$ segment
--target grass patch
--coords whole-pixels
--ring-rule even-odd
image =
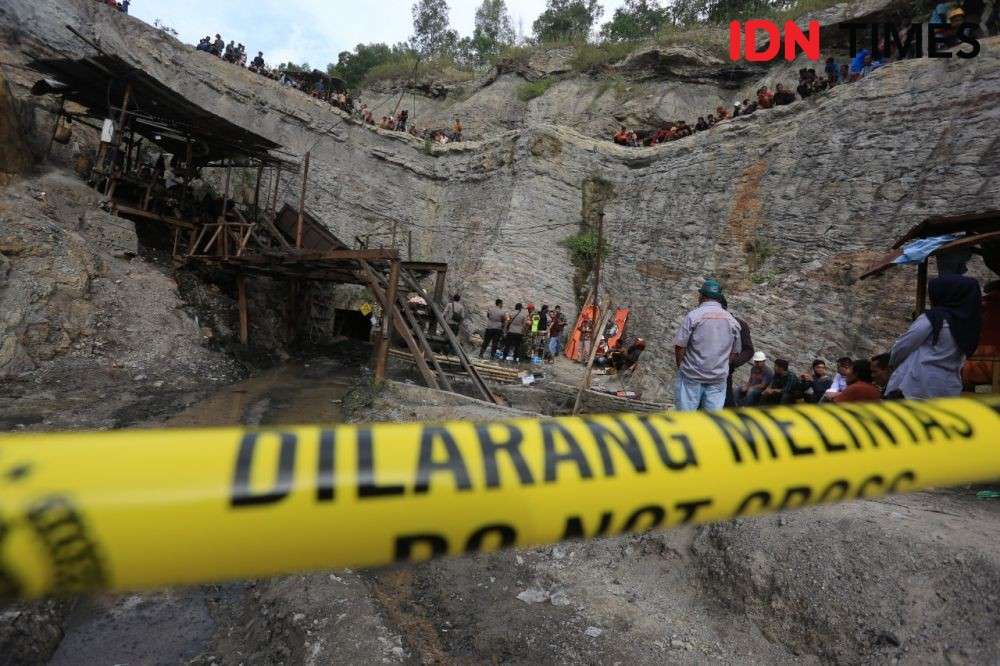
[[[413,54],[407,54],[396,59],[378,65],[367,72],[365,78],[366,84],[380,81],[411,80],[430,78],[438,82],[447,83],[457,83],[472,80],[476,75],[474,71],[462,68],[449,57],[440,57],[429,60],[418,60]]]
[[[589,230],[566,238],[558,243],[569,250],[571,263],[577,268],[586,271],[591,270],[598,255],[599,238],[596,230]],[[608,255],[609,251],[607,240],[600,244],[600,254],[602,259]]]
[[[555,79],[547,77],[536,81],[526,82],[517,87],[516,92],[518,99],[523,102],[527,102],[542,95],[555,83]]]
[[[532,45],[517,45],[507,47],[499,53],[491,58],[491,64],[495,66],[501,63],[509,63],[516,66],[520,65],[525,66],[528,64],[532,56],[538,51],[539,47]]]
[[[588,43],[582,43],[574,45],[575,53],[570,63],[574,70],[584,72],[619,62],[640,46],[643,42],[605,42],[596,44]]]
[[[774,249],[770,241],[759,234],[747,241],[744,248],[747,254],[747,261],[749,270],[755,274],[759,272],[767,261],[774,253]]]

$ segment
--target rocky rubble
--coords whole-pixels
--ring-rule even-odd
[[[0,427],[114,427],[140,419],[142,410],[155,412],[159,403],[171,403],[170,389],[181,392],[231,381],[247,372],[245,366],[209,344],[216,334],[209,328],[207,338],[197,321],[197,312],[181,299],[170,265],[141,257],[133,225],[100,211],[96,193],[72,176],[58,170],[36,177],[20,177],[0,192],[0,399],[5,404],[0,414]],[[58,411],[51,409],[57,395],[66,396]],[[155,390],[165,393],[158,402],[147,395]]]

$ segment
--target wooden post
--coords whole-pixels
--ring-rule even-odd
[[[275,176],[274,193],[270,210],[270,217],[273,221],[276,216],[276,209],[280,180],[281,171],[280,166],[275,166]]]
[[[258,168],[254,192],[253,207],[253,220],[254,222],[258,221],[258,214],[260,190],[264,167],[264,162],[262,159]]]
[[[436,303],[443,305],[443,301],[445,284],[446,272],[444,271],[437,271],[435,274],[435,283],[433,297]],[[428,334],[432,336],[436,335],[437,319],[431,319],[428,329]]]
[[[453,392],[452,386],[431,347],[419,324],[410,309],[406,304],[402,294],[397,294],[397,304],[399,308],[405,316],[408,325],[423,350],[426,357],[433,366],[445,391]]]
[[[596,357],[598,336],[595,336],[592,343],[588,360],[584,377],[578,390],[572,414],[577,415],[581,404],[583,394],[585,390],[589,389],[593,364]],[[609,298],[606,306],[605,311],[600,320],[600,323],[596,331],[602,331],[605,327],[613,309],[613,305]]]
[[[246,275],[241,273],[236,277],[237,283],[240,330],[240,341],[242,345],[247,345],[248,341],[248,316],[246,290]]]
[[[394,319],[393,311],[396,307],[396,297],[399,279],[399,261],[393,259],[390,263],[389,280],[386,291],[386,303],[384,308],[382,345],[376,361],[375,374],[376,379],[384,379],[389,349],[392,343]]]
[[[427,386],[437,389],[439,385],[434,374],[428,366],[416,341],[410,333],[397,307],[388,307],[385,292],[379,284],[378,277],[367,261],[360,261],[366,279],[375,297],[383,306],[385,316],[391,316],[398,327],[400,335],[406,344]],[[380,346],[375,349],[377,364],[378,356],[381,351],[381,331],[376,331],[373,337],[377,338],[374,342]]]
[[[915,319],[921,315],[926,309],[928,268],[928,260],[925,260],[918,265],[916,300],[916,310],[913,318]]]
[[[126,85],[124,93],[118,127],[112,137],[113,143],[111,154],[111,174],[112,178],[108,180],[108,185],[105,194],[110,198],[113,194],[115,181],[113,177],[114,173],[115,163],[119,149],[119,145],[124,134],[124,123],[126,118],[128,101],[129,103],[132,88],[132,84],[130,80]]]
[[[597,251],[595,256],[593,292],[594,305],[597,306],[599,302],[599,295],[600,277],[603,242],[603,226],[604,214],[601,212],[598,219],[597,240]],[[595,342],[598,331],[595,328],[594,335]]]
[[[59,111],[58,111],[53,129],[45,154],[45,158],[48,158],[53,145],[55,136],[59,128],[63,116],[65,101],[65,96],[61,95],[60,100]]]
[[[228,203],[230,187],[231,170],[231,166],[226,166],[226,173],[222,208],[219,220],[221,225],[221,231],[220,235],[222,246],[222,253],[224,257],[228,258],[228,245],[226,223],[226,215],[228,207]]]
[[[407,270],[403,270],[402,276],[409,287],[423,297],[427,302],[432,312],[442,326],[443,331],[465,370],[485,400],[501,405],[502,401],[493,394],[483,380],[471,362],[460,342],[448,325],[440,309],[434,301]]]
[[[397,223],[393,222],[391,234],[391,243],[390,247],[393,249],[396,249],[396,241]]]
[[[296,231],[296,248],[302,248],[303,232],[304,211],[306,192],[306,187],[309,169],[310,157],[310,152],[306,152],[304,160],[302,179],[299,202],[299,207]]]

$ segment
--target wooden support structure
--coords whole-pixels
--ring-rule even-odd
[[[239,322],[240,328],[239,332],[241,345],[248,345],[248,311],[246,291],[246,274],[240,273],[236,278],[238,296],[239,318]]]
[[[119,123],[112,138],[112,146],[110,162],[110,173],[107,186],[105,193],[109,198],[113,196],[114,191],[117,181],[114,174],[117,157],[119,149],[119,145],[124,135],[124,124],[127,117],[127,109],[132,90],[132,84],[130,80],[126,85],[123,97],[121,112],[119,116]]]
[[[280,167],[275,167],[275,173],[274,192],[271,203],[270,214],[269,216],[272,221],[276,215],[276,206],[278,197],[281,173]]]
[[[259,201],[261,184],[264,168],[264,161],[261,160],[256,176],[252,209],[253,213],[252,218],[256,221],[259,217]]]
[[[310,152],[306,151],[304,159],[301,188],[300,192],[296,230],[296,248],[302,248],[303,232],[303,223],[307,182],[310,162]]]
[[[387,300],[385,292],[380,285],[374,270],[368,262],[362,262],[362,269],[369,281],[369,285],[375,297],[383,307],[383,317],[392,317],[399,331],[401,337],[404,341],[413,357],[418,369],[426,384],[429,388],[439,389],[440,387],[434,375],[428,366],[418,345],[409,331],[398,308]]]
[[[222,248],[220,253],[223,257],[228,258],[228,240],[225,232],[227,209],[228,209],[231,175],[231,167],[226,167],[226,172],[222,208],[219,219],[222,233],[216,234],[221,238]]]
[[[601,331],[603,331],[613,310],[613,304],[609,298],[605,310],[600,319],[599,325],[595,329],[596,333],[592,341],[590,352],[584,376],[579,387],[574,405],[572,414],[576,415],[579,410],[584,392],[590,388],[591,377],[593,364],[597,353],[597,343]]]
[[[425,355],[425,359],[429,359],[435,371],[444,390],[451,392],[453,391],[451,384],[438,360],[437,356],[433,351],[421,327],[406,302],[403,294],[397,294],[397,304],[404,315],[410,328],[417,340]]]
[[[401,274],[406,284],[424,298],[436,318],[443,328],[444,332],[456,354],[461,361],[463,367],[470,377],[476,387],[486,400],[499,405],[504,404],[489,389],[476,370],[458,339],[447,323],[439,307],[407,270],[403,270]]]
[[[394,320],[395,316],[384,316],[383,321],[383,328],[381,342],[376,359],[375,374],[376,379],[384,379],[389,349],[392,343]],[[386,313],[390,315],[395,312],[399,279],[399,261],[391,261],[385,301]]]
[[[57,133],[62,121],[65,105],[65,96],[60,95],[60,99],[59,108],[47,148],[45,152],[45,159],[49,156]]]
[[[434,299],[437,304],[443,304],[446,275],[446,271],[439,271],[441,270],[435,272]],[[437,320],[433,318],[429,324],[428,334],[432,336],[436,335]]]

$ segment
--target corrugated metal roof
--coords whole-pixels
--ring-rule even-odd
[[[127,84],[132,84],[128,111],[132,118],[135,132],[174,154],[184,155],[190,136],[196,163],[204,164],[226,159],[252,158],[266,160],[273,163],[289,161],[271,154],[282,146],[201,107],[146,73],[113,54],[77,59],[36,60],[30,64],[34,69],[48,74],[67,87],[63,89],[54,89],[50,82],[44,80],[37,82],[32,91],[37,94],[55,92],[87,109],[87,114],[95,118],[118,117]]]

